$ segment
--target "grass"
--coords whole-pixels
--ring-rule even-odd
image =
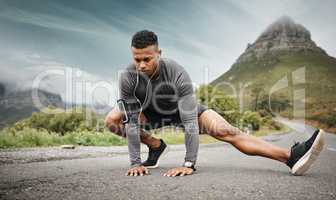
[[[14,133],[12,132],[0,131],[0,148],[10,148],[33,147],[37,147],[56,146],[66,144],[70,144],[88,146],[112,146],[127,145],[126,140],[124,140],[118,136],[107,132],[86,132],[88,131],[80,132],[74,132],[68,133],[63,136],[61,136],[55,133],[50,133],[44,130],[38,130],[30,128],[25,128],[22,130]]]
[[[116,146],[127,145],[127,140],[107,131],[105,132],[91,132],[87,131],[79,132],[74,132],[68,133],[63,136],[59,135],[55,133],[50,133],[45,130],[38,130],[30,128],[25,128],[22,130],[14,133],[3,130],[0,133],[0,149],[12,148],[35,147],[41,147],[56,146],[68,144],[87,146]],[[184,135],[183,131],[179,129],[172,128],[166,127],[168,128],[159,129],[151,131],[154,137],[158,138],[162,138],[167,144],[184,144]],[[282,133],[288,131],[289,129],[285,127],[278,131],[272,130],[264,127],[252,135],[263,136],[265,135]],[[210,136],[205,134],[200,134],[200,144],[206,144],[218,142],[218,140]]]
[[[271,129],[267,127],[263,127],[259,130],[253,133],[253,135],[259,137],[268,135],[281,134],[291,131],[291,129],[287,126],[283,125],[280,130],[277,130]]]

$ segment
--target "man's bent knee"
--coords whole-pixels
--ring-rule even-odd
[[[105,121],[105,125],[110,131],[119,135],[123,135],[122,131],[123,123],[122,125],[123,114],[116,109],[114,109],[106,116]]]

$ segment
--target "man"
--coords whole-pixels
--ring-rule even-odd
[[[131,46],[134,62],[128,66],[125,72],[121,74],[120,81],[120,86],[121,108],[116,107],[110,112],[106,118],[106,126],[113,132],[121,136],[127,137],[131,166],[126,175],[133,176],[142,176],[149,173],[148,168],[154,168],[158,166],[160,156],[167,150],[167,146],[163,140],[155,138],[146,132],[146,129],[157,128],[167,125],[174,125],[183,127],[185,132],[186,155],[182,167],[177,167],[170,170],[163,174],[165,176],[179,176],[190,175],[196,170],[195,166],[198,152],[199,140],[199,134],[204,132],[217,139],[231,144],[240,151],[248,155],[256,155],[265,157],[279,161],[290,167],[292,173],[296,175],[300,175],[307,171],[322,149],[324,142],[322,130],[317,130],[310,139],[302,143],[297,143],[289,149],[278,147],[259,138],[245,134],[237,128],[232,126],[221,116],[213,110],[197,103],[191,80],[185,69],[172,60],[161,58],[161,52],[156,34],[147,30],[142,30],[133,35]],[[141,162],[140,153],[140,144],[141,142],[147,145],[149,149],[148,159],[144,162]]]

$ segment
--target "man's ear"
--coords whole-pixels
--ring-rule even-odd
[[[161,53],[162,53],[161,49],[159,49],[158,52],[157,58],[159,59],[161,57]]]

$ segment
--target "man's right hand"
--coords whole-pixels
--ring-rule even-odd
[[[149,174],[149,170],[146,167],[142,166],[135,166],[137,167],[132,167],[127,171],[126,176],[136,176],[140,175],[141,176]]]

